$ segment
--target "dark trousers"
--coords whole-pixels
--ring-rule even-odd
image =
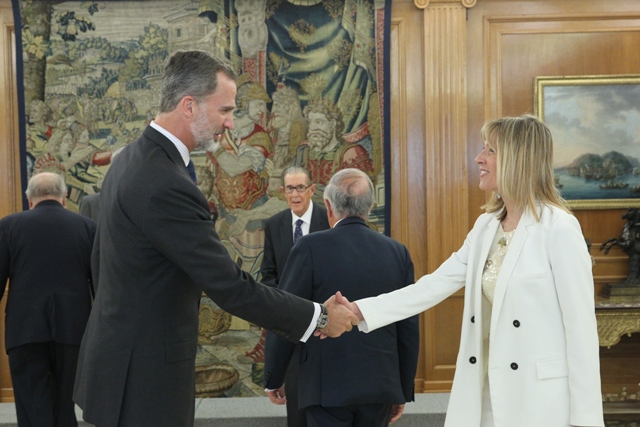
[[[342,407],[325,407],[317,405],[306,407],[307,422],[309,427],[388,427],[392,406],[391,404],[370,404],[368,405],[353,405]]]
[[[295,349],[290,361],[285,379],[285,390],[287,401],[286,405],[287,417],[287,427],[307,427],[307,422],[304,408],[299,410],[298,399],[298,389],[299,363],[300,343],[295,348]]]
[[[17,418],[19,427],[77,427],[78,423],[75,415],[75,407],[72,397],[79,351],[79,345],[60,344],[53,342],[25,344],[8,350],[9,364],[14,393]]]

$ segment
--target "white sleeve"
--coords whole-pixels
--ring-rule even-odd
[[[369,332],[392,323],[399,321],[422,312],[434,306],[462,288],[465,284],[467,269],[467,264],[470,247],[470,236],[472,231],[467,237],[463,246],[431,274],[426,275],[419,279],[416,283],[397,290],[393,292],[355,301],[364,318],[358,325],[358,329],[363,332]]]

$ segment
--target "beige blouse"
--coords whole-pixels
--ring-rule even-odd
[[[501,226],[499,226],[495,236],[483,270],[482,285],[483,294],[492,306],[494,297],[497,278],[505,256],[507,252],[508,246],[512,239],[515,230],[508,232],[504,232]]]

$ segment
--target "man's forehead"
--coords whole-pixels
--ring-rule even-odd
[[[303,172],[290,172],[292,173],[287,173],[284,178],[285,184],[285,185],[291,183],[295,181],[305,181],[306,183],[307,178],[306,174]]]

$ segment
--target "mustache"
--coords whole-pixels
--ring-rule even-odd
[[[329,137],[331,136],[331,132],[320,129],[315,129],[317,130],[309,131],[308,132],[308,137],[315,136]]]

